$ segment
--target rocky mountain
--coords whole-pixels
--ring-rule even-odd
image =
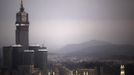
[[[92,41],[87,42],[83,43],[77,44],[68,45],[64,47],[60,50],[60,53],[67,55],[65,56],[70,56],[85,57],[91,57],[106,58],[115,58],[120,59],[124,58],[122,59],[127,58],[125,59],[131,58],[129,59],[134,58],[134,46],[132,45],[128,45],[122,44],[118,45],[120,44],[114,44],[102,41],[98,41],[94,40]]]

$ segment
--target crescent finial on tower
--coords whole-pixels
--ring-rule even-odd
[[[23,12],[24,10],[23,4],[23,0],[21,0],[20,11]]]

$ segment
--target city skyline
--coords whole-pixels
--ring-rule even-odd
[[[56,0],[58,1],[42,0],[37,1],[29,0],[12,0],[11,3],[7,0],[2,0],[0,3],[0,7],[2,11],[0,15],[3,18],[0,18],[0,75],[128,75],[133,74],[134,60],[133,62],[134,56],[134,39],[133,41],[134,36],[133,31],[134,33],[133,10],[132,12],[133,4],[134,0],[129,2],[124,0],[123,1],[119,0],[110,1],[102,0],[101,1],[97,0]],[[14,10],[14,14],[16,13],[16,17],[11,16]],[[16,12],[14,9],[15,7],[19,8]],[[19,3],[19,6],[15,5]]]
[[[114,0],[110,1],[102,0],[101,1],[95,0],[63,0],[65,1],[59,0],[56,1],[52,0],[53,1],[47,0],[40,0],[36,1],[30,0],[24,0],[24,5],[25,9],[30,15],[30,30],[29,35],[30,43],[34,44],[38,43],[40,44],[44,43],[48,48],[49,49],[58,49],[68,44],[86,42],[84,41],[97,40],[101,40],[110,42],[114,43],[125,44],[130,44],[134,45],[134,39],[133,41],[134,35],[134,29],[133,31],[134,25],[133,27],[134,21],[134,17],[133,12],[134,4],[133,6],[134,1],[130,0],[129,1],[123,0]],[[0,44],[1,46],[9,44],[10,45],[14,44],[15,22],[15,14],[17,11],[19,4],[19,0],[1,0],[0,3],[1,14],[0,15],[1,16],[0,21]]]

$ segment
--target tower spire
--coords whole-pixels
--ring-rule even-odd
[[[23,12],[24,10],[23,4],[23,0],[21,0],[20,11]]]

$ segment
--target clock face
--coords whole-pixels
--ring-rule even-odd
[[[25,13],[22,13],[22,14],[21,18],[22,22],[26,22],[27,18]]]
[[[26,22],[26,16],[22,16],[22,22]]]

